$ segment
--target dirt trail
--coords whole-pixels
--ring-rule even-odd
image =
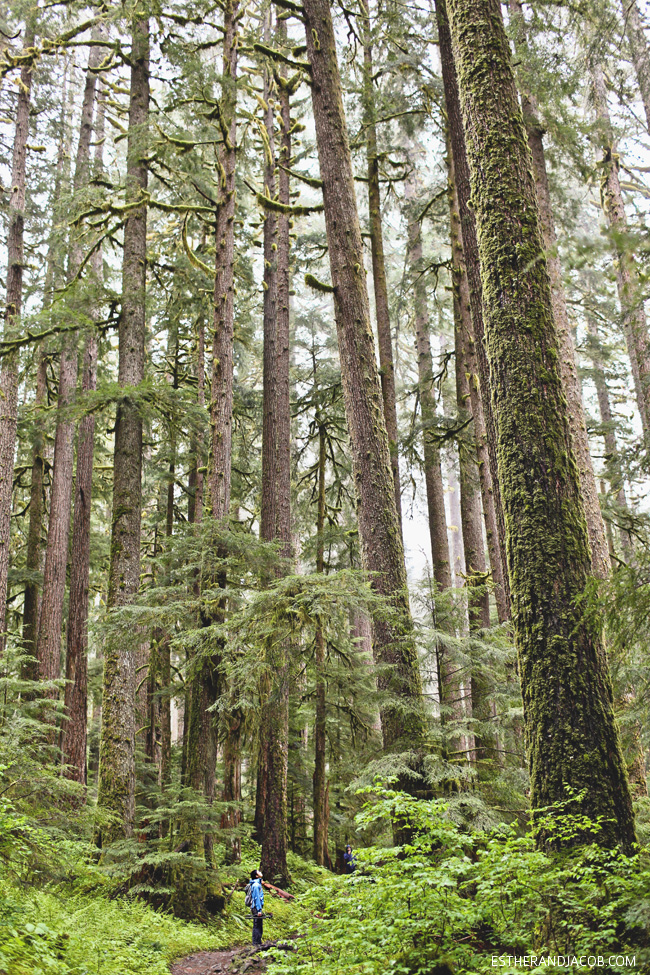
[[[243,975],[247,973],[254,975],[265,972],[267,967],[265,956],[266,949],[277,946],[277,942],[265,942],[260,949],[249,945],[214,951],[198,952],[176,961],[171,967],[171,975]],[[290,945],[278,945],[290,950]]]

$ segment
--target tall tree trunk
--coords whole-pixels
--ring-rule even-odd
[[[55,436],[51,499],[36,656],[39,663],[39,677],[46,682],[60,678],[61,643],[71,512],[74,454],[74,439],[75,423],[70,411],[76,395],[78,364],[78,340],[76,331],[69,330],[62,339],[59,376],[57,421]],[[98,66],[104,56],[102,48],[93,45],[90,50],[81,112],[80,127],[73,184],[75,196],[87,184],[89,174],[90,152]],[[68,283],[73,282],[83,258],[81,242],[72,239],[68,267]],[[71,304],[73,311],[79,307],[79,294],[72,293]],[[58,697],[58,690],[54,689],[47,694],[54,698]]]
[[[560,373],[549,282],[529,151],[513,73],[510,50],[498,0],[449,0],[449,17],[456,58],[478,236],[485,311],[485,332],[493,391],[501,484],[507,531],[507,557],[525,713],[533,809],[538,809],[566,799],[566,785],[584,795],[578,806],[592,819],[605,817],[599,841],[630,848],[634,840],[634,819],[628,782],[612,705],[612,690],[602,638],[582,618],[578,604],[591,572],[589,545],[577,471],[573,458]]]
[[[220,198],[216,216],[215,246],[214,321],[210,413],[211,435],[208,487],[212,517],[217,523],[226,524],[230,507],[232,464],[233,354],[234,334],[234,239],[237,108],[238,0],[227,0],[224,11],[224,26],[221,110],[225,137],[219,148],[219,166],[222,174]],[[208,659],[201,663],[192,683],[188,753],[188,782],[197,791],[202,788],[206,800],[211,804],[215,794],[215,771],[217,747],[217,731],[212,713],[207,710],[216,701],[220,687],[217,661]],[[205,833],[204,840],[206,859],[212,861],[212,833]],[[217,611],[220,618],[226,607],[221,603]],[[214,619],[205,618],[204,623],[213,623]]]
[[[363,64],[363,101],[367,164],[369,221],[373,281],[383,408],[390,449],[397,512],[401,526],[402,519],[398,443],[398,427],[396,403],[396,389],[391,327],[382,228],[378,147],[373,72],[372,32],[369,8],[369,0],[361,0],[364,59]]]
[[[638,5],[636,0],[621,0],[623,19],[625,32],[629,45],[638,85],[642,100],[646,119],[646,127],[650,133],[650,56],[645,34],[646,28],[642,20]]]
[[[32,68],[27,64],[21,69],[18,89],[8,214],[6,299],[3,339],[12,339],[20,325],[22,302],[25,201],[26,179],[26,160],[32,80]],[[3,356],[0,377],[0,657],[4,655],[5,640],[13,476],[17,426],[18,375],[18,350],[12,350]],[[23,50],[28,51],[34,44],[34,29],[29,21],[25,30]]]
[[[601,422],[601,430],[605,446],[604,460],[611,491],[622,514],[628,513],[624,479],[616,440],[615,423],[612,413],[607,381],[594,349],[592,375],[596,389]],[[631,535],[625,528],[620,528],[619,535],[623,557],[629,563],[633,557],[633,547]],[[597,326],[592,319],[588,319],[588,331],[594,346],[599,342]]]
[[[67,636],[65,706],[62,741],[62,758],[67,776],[86,785],[87,779],[86,759],[87,743],[87,671],[90,552],[90,531],[95,421],[94,412],[88,412],[78,424],[77,451],[73,527],[71,547],[70,585]],[[97,375],[97,334],[90,330],[86,337],[83,360],[82,393],[87,395],[96,389]],[[97,99],[94,127],[95,154],[94,167],[99,176],[103,170],[104,123],[104,101],[100,94]],[[95,288],[100,289],[103,278],[103,255],[101,245],[92,256],[92,267]],[[98,318],[98,303],[95,298],[91,312],[92,319]]]
[[[465,582],[468,592],[468,611],[470,634],[490,626],[490,611],[489,594],[486,584],[486,564],[483,537],[479,476],[474,441],[466,437],[459,445],[460,493],[461,522],[465,556]],[[495,743],[492,735],[486,732],[493,715],[491,688],[482,667],[472,666],[470,679],[471,713],[473,724],[474,748],[472,753],[473,761],[479,763],[495,757]],[[463,311],[459,302],[459,314],[455,330],[456,372],[456,391],[459,421],[467,421],[471,417],[469,375],[464,357],[461,330],[467,329],[467,322],[462,322]],[[465,306],[464,314],[468,314],[469,308]]]
[[[276,526],[276,486],[275,482],[277,402],[274,374],[276,366],[277,263],[277,213],[267,209],[264,219],[263,374],[262,463],[260,537],[265,541],[274,541]],[[254,832],[255,839],[262,844],[268,781],[266,743],[268,736],[267,725],[269,714],[266,704],[270,691],[268,675],[263,675],[260,688],[261,711],[260,718]],[[277,162],[275,148],[275,128],[273,107],[269,104],[273,93],[272,71],[267,64],[264,74],[264,99],[266,107],[264,122],[266,135],[264,180],[266,196],[275,199]],[[264,42],[270,45],[272,38],[272,9],[265,14]]]
[[[611,126],[604,75],[600,64],[592,60],[590,64],[594,105],[599,139],[602,150],[602,162],[601,203],[612,237],[612,246],[616,255],[616,274],[618,295],[621,308],[623,328],[634,381],[637,405],[641,419],[646,444],[650,446],[650,340],[642,293],[639,287],[639,274],[635,259],[624,239],[627,234],[627,221],[618,173],[618,157]]]
[[[522,111],[533,162],[533,170],[543,238],[551,287],[553,313],[560,352],[559,364],[568,406],[568,416],[574,454],[578,469],[587,522],[593,573],[597,578],[606,578],[611,568],[604,525],[592,463],[580,382],[578,376],[575,350],[569,322],[555,227],[554,215],[547,175],[543,139],[544,131],[539,119],[537,102],[532,95],[523,92],[521,98]],[[527,55],[524,18],[520,0],[508,0],[512,19],[517,27],[516,51],[522,58]]]
[[[392,623],[375,615],[373,653],[380,668],[378,678],[379,689],[400,702],[398,707],[386,702],[382,707],[382,732],[385,751],[416,750],[424,737],[421,710],[421,684],[412,632],[402,540],[396,507],[388,438],[385,423],[372,334],[359,219],[330,5],[326,0],[304,0],[307,50],[312,74],[312,100],[321,173],[343,388],[359,506],[359,529],[365,568],[372,573],[372,586],[392,603],[400,623]],[[412,779],[402,783],[412,789]]]
[[[119,358],[118,381],[124,397],[118,401],[115,431],[111,553],[107,603],[110,610],[128,603],[138,590],[140,579],[141,480],[142,466],[142,419],[139,406],[130,393],[144,378],[147,205],[143,202],[130,211],[125,227],[122,275],[122,304],[119,328]],[[105,646],[99,780],[97,804],[115,817],[99,837],[101,844],[132,832],[135,810],[135,668],[133,651],[120,641],[108,640]],[[142,200],[147,188],[148,172],[146,157],[149,101],[149,19],[138,19],[133,22],[129,119],[127,150],[127,201],[133,205]]]
[[[43,427],[37,412],[45,405],[47,394],[47,373],[48,357],[45,342],[38,348],[38,363],[34,406],[37,418],[34,426],[29,511],[29,522],[26,561],[26,568],[29,573],[41,573],[43,568],[43,542],[42,538],[44,514],[45,441]],[[55,229],[59,218],[59,206],[66,158],[69,154],[66,120],[66,114],[69,107],[67,101],[67,70],[63,80],[63,89],[59,124],[61,132],[57,155],[55,180],[51,200],[52,217],[45,272],[43,310],[50,308],[57,275],[55,269],[59,257]],[[38,680],[38,663],[36,656],[41,585],[34,581],[27,581],[25,588],[23,614],[23,647],[35,659],[24,670],[24,677],[33,680]]]
[[[491,492],[483,491],[484,501],[492,496],[498,535],[498,552],[501,563],[501,572],[494,575],[496,560],[490,562],[497,591],[497,604],[501,621],[510,615],[509,581],[506,562],[505,523],[498,472],[496,431],[491,394],[490,371],[485,348],[483,298],[475,213],[470,203],[470,178],[460,102],[457,72],[453,53],[445,0],[435,0],[445,104],[447,114],[449,139],[454,170],[454,183],[457,194],[462,243],[469,293],[467,297],[470,305],[473,334],[464,343],[475,359],[477,367],[476,377],[481,399],[485,432],[485,442],[491,478]],[[478,409],[473,409],[474,418],[478,417]],[[503,597],[498,590],[500,584],[503,588]],[[477,435],[483,436],[483,431],[479,429]],[[478,462],[482,462],[480,448]]]
[[[326,791],[326,686],[323,673],[325,658],[325,643],[322,630],[319,626],[316,633],[315,652],[316,682],[316,697],[314,745],[313,800],[313,858],[317,864],[324,865],[326,857],[325,841],[327,826],[325,819]],[[321,422],[319,426],[318,489],[316,570],[319,574],[324,572],[324,531],[326,508],[325,478],[326,470],[326,428]]]
[[[276,223],[277,253],[276,286],[276,317],[271,381],[274,399],[274,430],[270,432],[272,440],[273,466],[267,475],[273,480],[275,522],[272,536],[280,543],[280,553],[284,560],[290,559],[292,547],[291,526],[291,427],[289,370],[290,364],[290,257],[289,218],[287,213],[278,213]],[[263,765],[266,777],[261,863],[262,872],[283,882],[289,879],[286,857],[289,726],[289,661],[288,648],[276,648],[268,662],[271,669],[271,683],[263,725],[265,755]],[[282,70],[276,75],[281,127],[278,178],[278,199],[280,204],[288,207],[291,203],[289,173],[291,149],[290,88],[286,79],[286,71]],[[286,21],[280,18],[277,22],[276,37],[281,46],[286,43]]]
[[[504,580],[504,568],[489,455],[482,398],[479,386],[478,366],[472,327],[470,289],[460,226],[458,193],[453,153],[448,145],[448,160],[450,191],[450,222],[453,266],[457,269],[456,296],[459,303],[459,314],[455,329],[456,359],[457,369],[459,363],[458,354],[460,349],[462,367],[467,378],[470,411],[472,415],[485,527],[498,618],[501,623],[509,618],[509,602]]]

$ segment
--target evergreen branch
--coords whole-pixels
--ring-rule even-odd
[[[299,173],[279,163],[278,164],[280,168],[296,179],[303,182],[313,188],[322,189],[323,185],[323,181],[318,178],[309,177]]]
[[[261,43],[257,42],[253,44],[253,50],[266,56],[273,60],[283,63],[300,71],[306,71],[311,73],[311,65],[306,61],[294,60],[285,55],[280,52]]]
[[[305,216],[315,212],[322,212],[324,208],[324,204],[319,204],[309,207],[283,204],[276,200],[273,200],[263,194],[258,192],[256,195],[257,201],[264,209],[290,216]]]

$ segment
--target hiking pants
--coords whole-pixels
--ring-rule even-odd
[[[263,918],[259,917],[254,917],[253,924],[252,943],[258,945],[262,944],[263,924]]]

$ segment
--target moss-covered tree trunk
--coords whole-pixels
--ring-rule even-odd
[[[555,222],[547,174],[543,140],[544,130],[539,118],[538,107],[533,95],[523,90],[521,98],[522,111],[533,162],[533,170],[543,238],[551,287],[553,310],[560,351],[559,363],[569,410],[568,414],[574,454],[578,468],[587,524],[594,575],[603,579],[609,574],[611,567],[605,531],[591,457],[580,382],[577,369],[575,349],[570,327],[555,228]],[[520,0],[508,0],[511,17],[516,29],[515,48],[520,58],[525,59],[527,55],[525,24]]]
[[[597,126],[596,131],[602,154],[600,164],[602,170],[601,193],[602,209],[611,232],[612,246],[616,256],[616,279],[624,333],[634,381],[636,400],[643,428],[646,445],[650,445],[650,338],[641,289],[639,285],[639,271],[635,258],[626,239],[628,228],[619,176],[618,153],[614,141],[608,105],[606,85],[602,66],[592,57],[590,64],[593,98]]]
[[[122,304],[119,328],[119,356],[118,379],[122,397],[118,402],[115,429],[111,550],[108,591],[108,608],[116,608],[129,602],[138,590],[140,579],[141,481],[142,463],[142,417],[134,390],[142,382],[144,374],[146,318],[145,311],[147,205],[143,201],[147,188],[147,138],[149,103],[149,20],[144,18],[134,20],[132,33],[130,98],[127,149],[127,201],[135,207],[130,212],[125,226],[122,274]],[[113,821],[101,831],[100,845],[132,832],[135,809],[135,663],[133,649],[110,638],[105,645],[98,795],[98,806],[113,816]]]
[[[363,259],[363,250],[330,5],[326,0],[306,0],[304,7],[307,51],[312,73],[312,100],[323,190],[326,225],[344,395],[358,501],[359,527],[364,565],[372,574],[372,586],[393,604],[399,623],[389,622],[379,614],[375,617],[373,649],[378,671],[378,684],[384,695],[381,715],[384,747],[388,751],[417,748],[422,739],[421,686],[412,632],[401,532],[395,502],[389,443],[384,420],[379,378],[376,364]],[[391,698],[400,702],[396,707],[390,702]]]
[[[457,78],[447,15],[446,0],[436,0],[436,12],[445,104],[447,115],[449,140],[454,169],[454,183],[458,199],[458,212],[461,228],[461,237],[469,292],[468,297],[471,312],[472,332],[465,343],[477,367],[472,385],[477,384],[481,400],[484,431],[479,427],[479,460],[482,464],[481,452],[484,444],[489,463],[491,490],[485,485],[483,495],[486,511],[490,511],[492,497],[498,537],[493,543],[491,524],[486,524],[489,544],[494,547],[494,557],[491,562],[500,621],[510,616],[509,599],[509,581],[506,562],[505,543],[505,523],[498,472],[496,433],[490,386],[490,370],[484,343],[483,301],[475,214],[470,202],[470,179]],[[472,413],[480,423],[480,413],[477,404]],[[495,573],[497,551],[500,562],[500,572]]]
[[[363,45],[363,91],[364,133],[366,145],[369,222],[373,284],[383,407],[390,449],[397,510],[400,524],[402,519],[399,463],[395,373],[382,226],[376,108],[373,72],[372,28],[368,0],[361,0],[361,22]]]
[[[6,298],[3,339],[13,338],[20,325],[22,306],[25,195],[26,185],[26,160],[32,80],[32,67],[28,64],[21,69],[16,108],[9,203],[8,208]],[[14,458],[16,442],[18,394],[18,351],[14,350],[3,356],[0,374],[0,657],[4,654],[10,546],[10,535]],[[28,23],[25,30],[23,50],[28,51],[34,44],[34,28]]]
[[[566,786],[584,795],[578,807],[589,816],[606,820],[597,838],[604,843],[616,842],[629,849],[634,841],[634,822],[629,787],[612,706],[612,692],[602,638],[582,617],[578,603],[590,575],[590,554],[578,474],[572,453],[560,371],[549,280],[526,133],[514,80],[510,50],[497,0],[449,0],[448,9],[457,68],[478,237],[485,316],[485,330],[494,405],[500,479],[507,532],[507,552],[515,637],[519,656],[533,806],[536,810],[566,799]]]

